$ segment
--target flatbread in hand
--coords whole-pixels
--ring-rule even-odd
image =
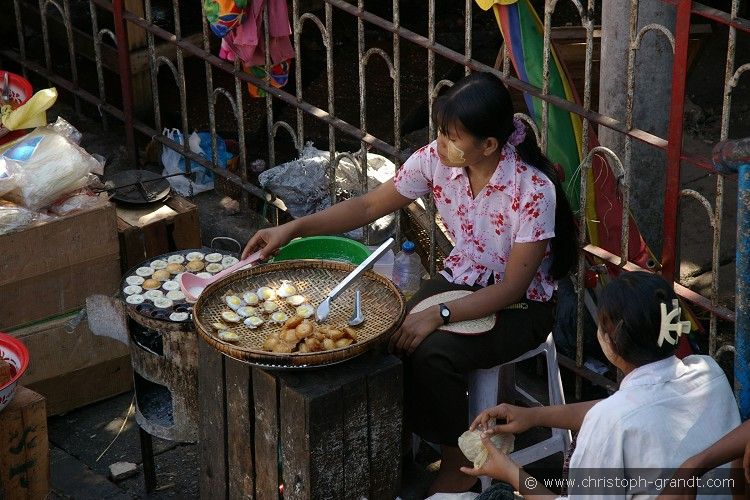
[[[461,450],[468,460],[472,461],[476,469],[481,468],[488,459],[489,453],[481,440],[481,430],[465,431],[458,439],[458,445]],[[514,441],[514,434],[501,433],[492,435],[490,441],[503,453],[508,454],[513,451]]]

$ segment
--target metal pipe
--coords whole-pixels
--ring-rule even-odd
[[[435,53],[428,49],[427,59],[428,123],[428,141],[431,142],[435,140],[436,132],[433,120],[433,104],[444,81],[441,81],[435,84]],[[433,278],[436,273],[436,249],[437,231],[436,208],[435,202],[432,192],[427,195],[427,211],[429,215],[429,247],[428,252],[429,266],[428,271]],[[435,45],[435,0],[428,0],[428,37],[427,42],[431,45]],[[453,85],[452,81],[444,84]]]
[[[725,174],[738,173],[737,219],[736,280],[735,303],[736,314],[735,337],[735,393],[738,400],[741,418],[745,421],[750,415],[750,138],[719,143],[714,149],[714,160],[717,172]]]

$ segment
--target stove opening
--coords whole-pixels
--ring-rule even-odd
[[[129,318],[129,329],[133,342],[140,347],[158,356],[164,356],[162,333],[148,329]]]
[[[172,395],[168,388],[164,386],[150,381],[144,378],[134,371],[134,382],[137,405],[142,416],[155,424],[165,427],[172,427],[174,424]]]

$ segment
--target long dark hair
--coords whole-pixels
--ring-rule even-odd
[[[498,140],[501,149],[515,129],[513,121],[514,111],[510,93],[499,79],[487,73],[476,72],[466,77],[457,83],[445,94],[437,98],[433,105],[433,120],[439,130],[448,130],[452,124],[459,123],[477,139],[482,140],[492,137]],[[556,279],[563,277],[573,269],[577,262],[577,228],[572,211],[556,169],[540,149],[532,131],[527,130],[525,140],[516,147],[520,157],[525,163],[541,172],[554,184],[556,195],[555,234],[550,243],[553,258],[550,274]]]
[[[677,297],[671,286],[661,276],[643,271],[635,271],[624,273],[604,287],[598,299],[598,316],[600,328],[611,340],[616,354],[626,361],[636,366],[642,366],[674,355],[678,346],[665,342],[659,347],[657,342],[660,334],[661,320],[661,303],[665,304],[669,312],[673,309],[672,302]]]

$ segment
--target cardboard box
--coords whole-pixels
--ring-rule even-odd
[[[175,195],[170,197],[163,203],[141,208],[117,207],[117,225],[120,241],[121,268],[124,273],[148,259],[172,251],[197,248],[202,246],[197,206],[186,199]]]
[[[119,248],[115,208],[111,203],[91,210],[68,216],[18,232],[0,236],[0,245],[3,257],[0,261],[0,323],[0,329],[8,329],[72,311],[83,307],[87,296],[95,294],[113,295],[118,289],[121,277],[119,266]]]
[[[128,391],[132,386],[132,377],[129,350],[127,346],[113,339],[94,335],[89,329],[87,320],[81,322],[70,332],[70,324],[79,316],[77,312],[8,332],[23,342],[29,350],[30,359],[29,366],[20,383],[42,393],[47,400],[47,410],[51,415],[62,413]]]
[[[0,412],[0,498],[9,500],[42,499],[47,497],[49,490],[49,450],[47,428],[47,420],[44,397],[20,385],[13,399],[7,407]]]

